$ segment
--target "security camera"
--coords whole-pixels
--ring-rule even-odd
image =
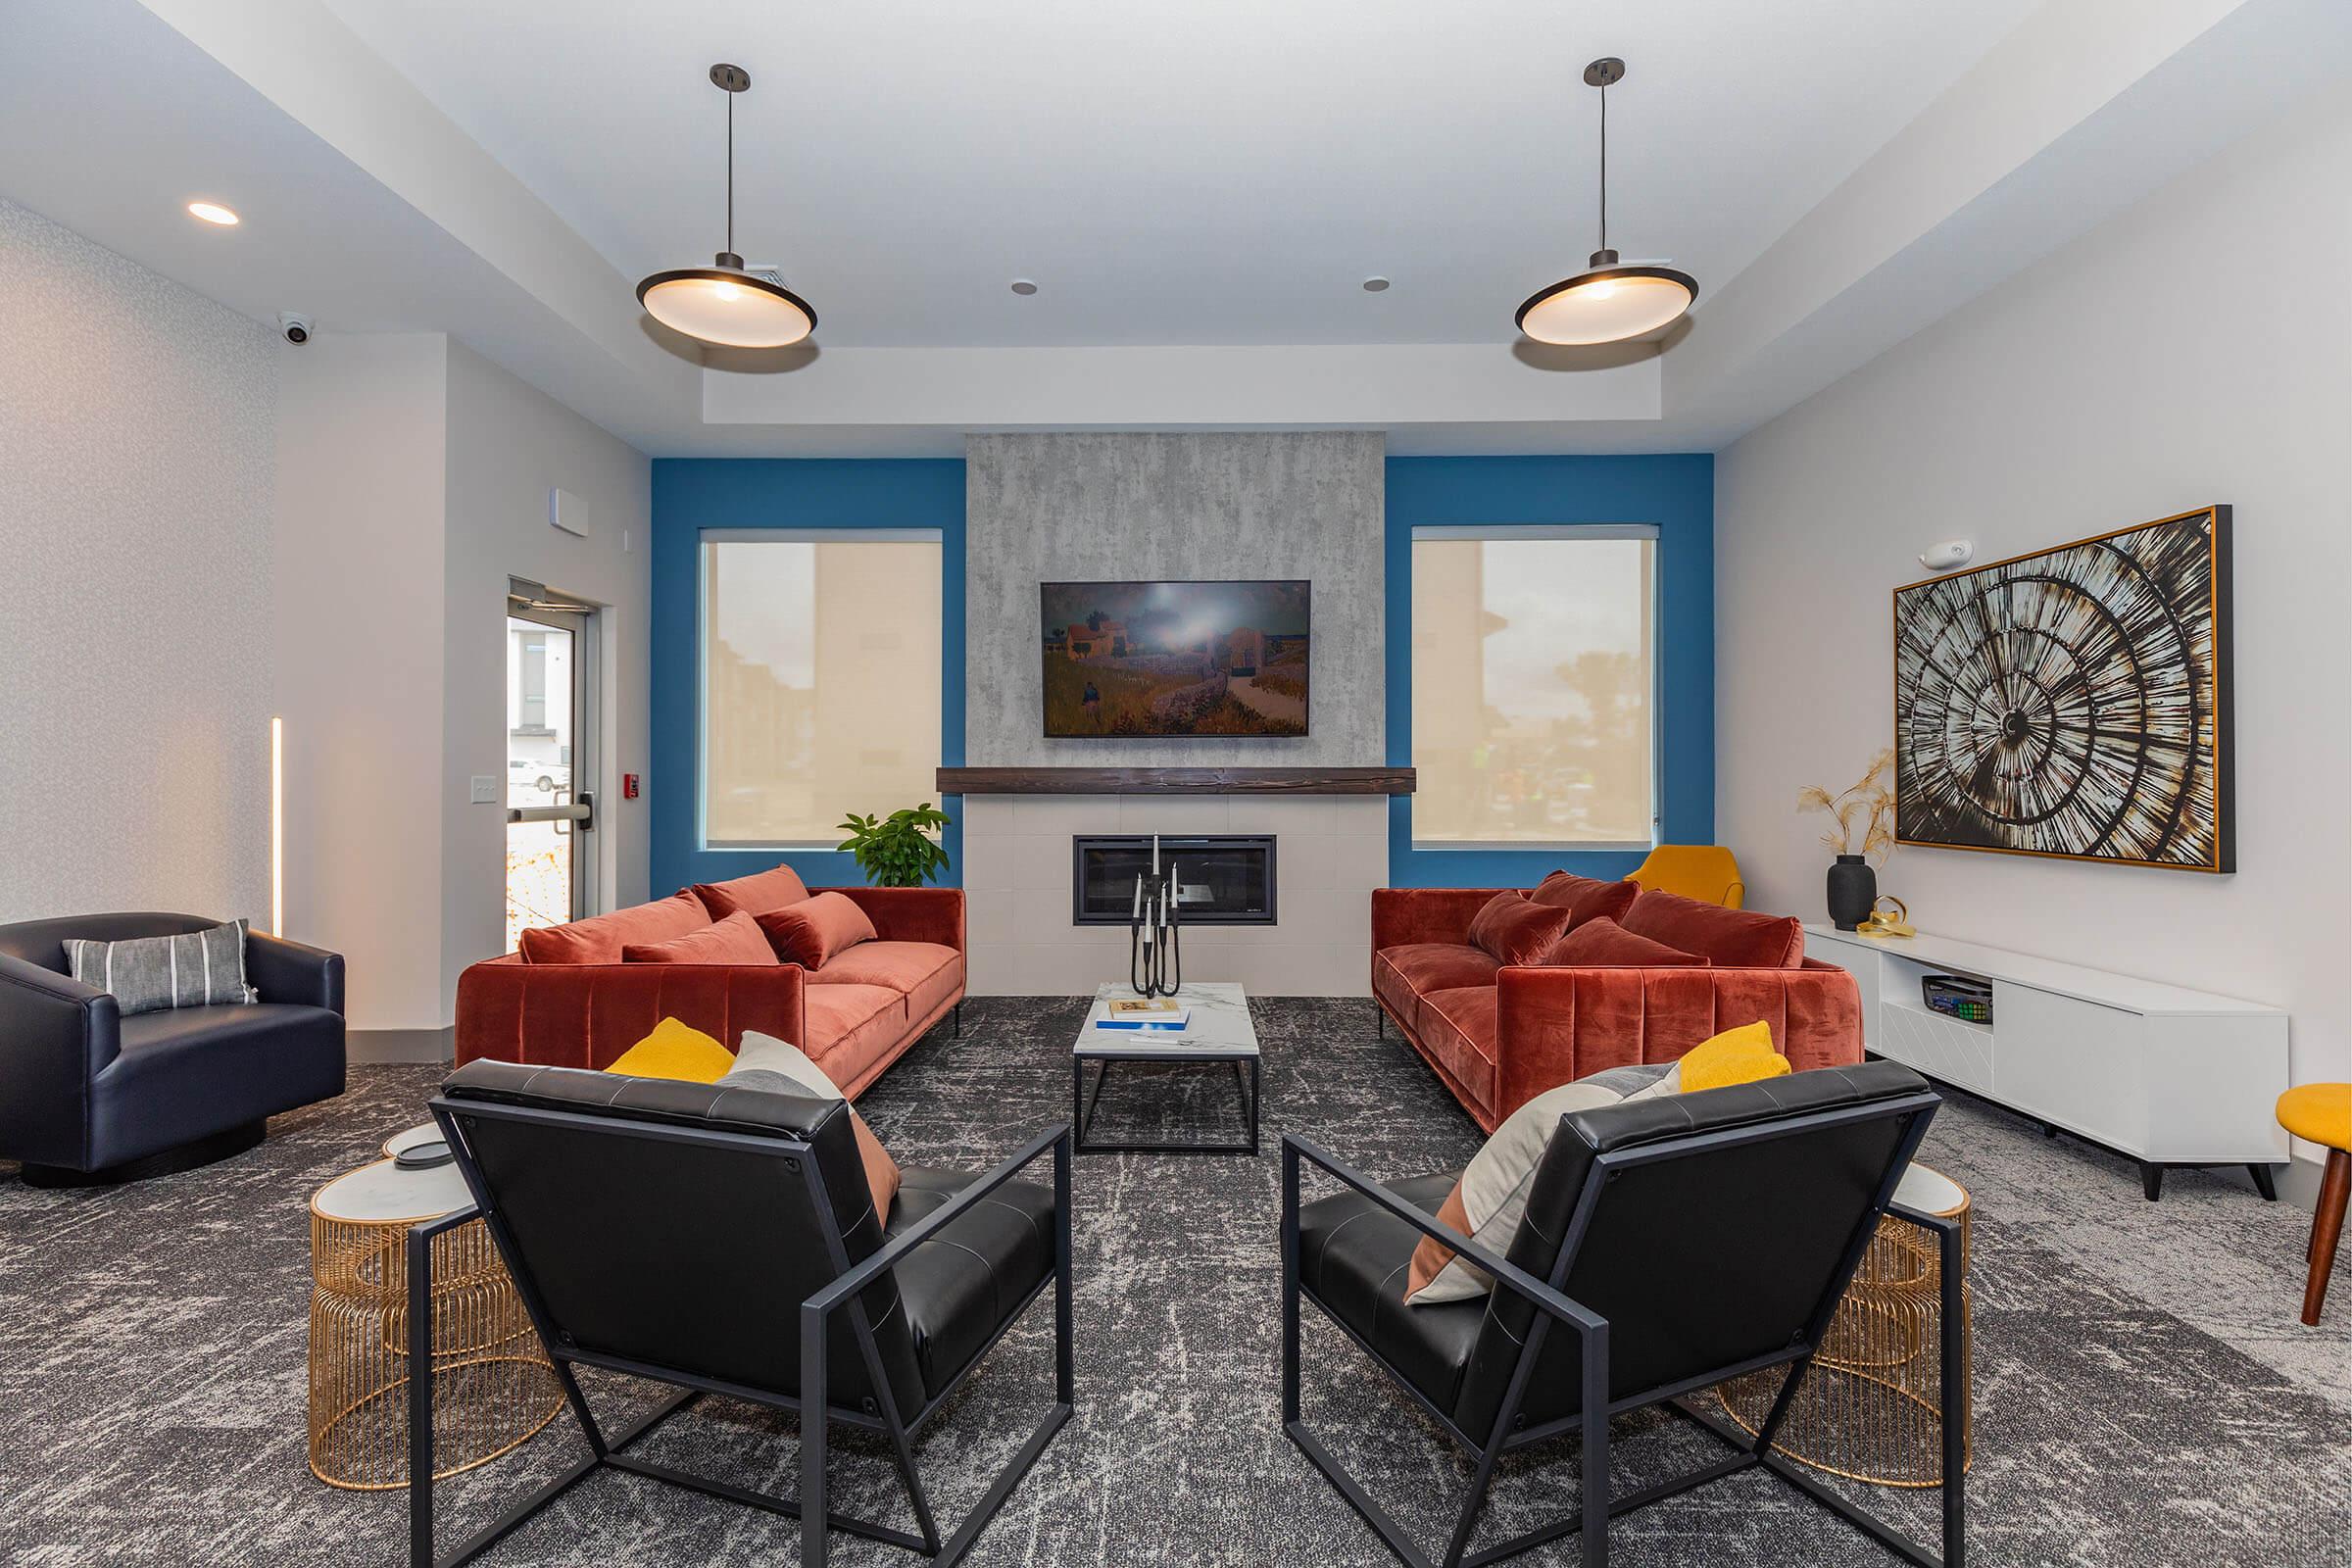
[[[285,340],[294,345],[301,345],[308,342],[314,330],[314,319],[303,313],[281,312],[278,317],[278,323]]]
[[[1973,542],[1966,540],[1951,540],[1933,545],[1917,558],[1922,565],[1936,571],[1945,571],[1965,564],[1973,558]]]

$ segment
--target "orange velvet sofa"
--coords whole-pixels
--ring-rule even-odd
[[[759,964],[620,961],[623,946],[671,940],[740,910],[758,915],[813,896],[788,866],[682,891],[672,897],[540,932],[525,932],[522,951],[473,964],[461,974],[456,1004],[456,1061],[486,1059],[601,1069],[644,1037],[666,1015],[736,1048],[748,1028],[799,1046],[853,1099],[956,1007],[965,993],[965,906],[960,888],[832,888],[858,905],[875,928],[877,939],[851,946],[814,970],[793,961]]]
[[[1721,908],[1655,890],[1625,900],[1624,926],[1709,960],[1704,966],[1606,967],[1503,964],[1470,941],[1471,920],[1501,890],[1490,889],[1377,889],[1372,894],[1372,990],[1380,1007],[1485,1131],[1492,1132],[1515,1109],[1545,1090],[1614,1066],[1671,1061],[1719,1031],[1762,1019],[1795,1070],[1858,1063],[1864,1058],[1860,996],[1850,972],[1802,956],[1802,930],[1793,919]]]

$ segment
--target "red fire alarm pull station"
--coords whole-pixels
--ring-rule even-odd
[[[623,773],[622,778],[622,793],[624,799],[637,799],[640,794],[640,776],[634,773]]]

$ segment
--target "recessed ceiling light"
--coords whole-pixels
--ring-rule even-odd
[[[1023,278],[1012,280],[1009,286],[1012,293],[1025,297],[1035,295],[1040,287],[1034,280]]]
[[[1361,286],[1364,291],[1374,293],[1386,291],[1391,287],[1391,279],[1376,275],[1363,279]]]
[[[218,204],[201,200],[189,202],[186,207],[187,212],[198,220],[220,226],[236,226],[240,221],[239,215],[232,210]]]

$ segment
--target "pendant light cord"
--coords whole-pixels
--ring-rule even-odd
[[[737,93],[728,90],[725,94],[727,107],[726,123],[726,249],[729,254],[735,254],[733,235],[734,209],[733,192],[733,104]]]
[[[1609,89],[1604,82],[1601,86],[1601,249],[1609,249]],[[734,155],[729,155],[729,171],[734,165]]]

